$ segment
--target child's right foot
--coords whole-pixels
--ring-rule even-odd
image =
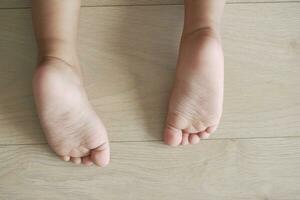
[[[69,64],[57,58],[49,58],[40,64],[34,76],[33,85],[34,95],[41,124],[49,144],[52,149],[65,161],[71,161],[77,164],[84,163],[82,164],[90,165],[94,163],[99,166],[104,166],[109,163],[110,155],[110,149],[107,134],[105,128],[88,101],[86,94],[79,77]]]
[[[223,101],[223,54],[221,44],[217,35],[209,29],[204,29],[192,33],[186,36],[182,39],[174,87],[172,93],[169,105],[169,110],[166,124],[165,135],[165,142],[169,145],[176,146],[180,144],[195,144],[199,142],[200,138],[206,138],[215,131],[219,123],[221,117]]]

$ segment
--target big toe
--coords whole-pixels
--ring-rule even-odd
[[[181,130],[171,126],[167,125],[164,132],[164,140],[167,145],[173,146],[177,146],[181,143],[182,139],[182,132]]]
[[[91,151],[91,159],[93,162],[95,164],[101,167],[103,167],[109,164],[110,158],[110,148],[108,142],[107,142],[92,150]]]

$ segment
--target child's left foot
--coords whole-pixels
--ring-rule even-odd
[[[223,93],[224,65],[222,48],[219,39],[213,31],[209,30],[195,32],[183,38],[181,44],[177,67],[175,83],[169,105],[169,109],[164,136],[165,143],[172,146],[189,144],[195,144],[199,142],[200,138],[206,138],[215,131],[219,123],[221,117],[223,100]]]

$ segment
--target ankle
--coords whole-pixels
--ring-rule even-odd
[[[38,58],[38,62],[39,64],[47,61],[55,60],[59,60],[65,63],[71,67],[75,67],[78,68],[80,66],[78,58],[76,54],[63,52],[57,51],[53,51],[55,52],[39,53]]]
[[[61,65],[59,66],[64,66],[69,69],[70,69],[77,74],[80,79],[82,78],[82,74],[78,59],[75,57],[71,59],[70,58],[72,57],[65,56],[62,54],[57,54],[51,53],[53,54],[49,54],[41,55],[39,57],[38,68],[45,66],[51,66],[56,63],[57,64]]]
[[[192,29],[184,30],[182,34],[182,41],[187,40],[189,38],[194,37],[198,37],[205,38],[216,39],[219,43],[221,40],[221,39],[219,31],[217,26],[211,25],[209,26],[197,27]]]
[[[48,39],[40,39],[38,40],[39,48],[39,63],[49,59],[52,58],[61,60],[71,66],[79,66],[79,62],[76,49],[76,45],[70,42],[60,39],[52,39],[46,38]]]

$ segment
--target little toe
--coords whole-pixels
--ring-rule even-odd
[[[61,159],[67,162],[70,161],[70,156],[60,156]]]
[[[217,125],[213,126],[211,126],[206,129],[207,134],[208,133],[212,133],[216,131],[217,127]]]
[[[81,164],[82,161],[80,157],[71,157],[71,161],[75,164]]]
[[[181,143],[182,139],[182,132],[181,130],[171,126],[167,125],[164,132],[164,140],[167,145],[173,146],[177,146]]]
[[[200,139],[199,135],[195,134],[190,134],[189,137],[189,143],[191,144],[195,144],[199,143]]]
[[[82,158],[82,164],[87,165],[85,166],[89,166],[93,165],[93,161],[91,160],[90,156],[86,156]]]
[[[105,143],[96,148],[92,150],[91,151],[91,155],[90,157],[94,164],[98,165],[98,166],[102,167],[107,166],[110,160],[110,150],[108,142],[105,142]]]
[[[206,139],[210,137],[210,134],[207,132],[203,132],[199,133],[200,138],[202,139]]]
[[[182,137],[181,145],[185,145],[189,144],[189,134],[188,133],[184,133],[183,132]]]

